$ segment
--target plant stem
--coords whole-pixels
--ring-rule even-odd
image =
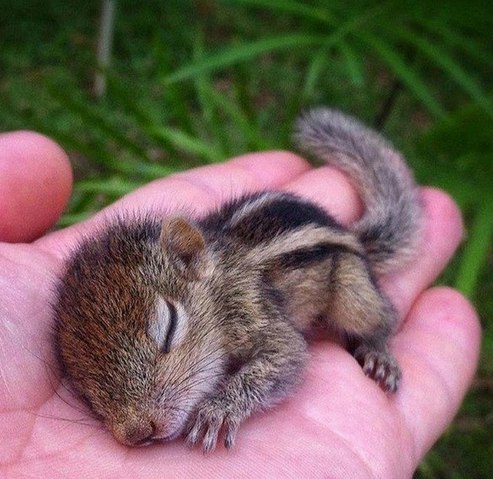
[[[470,233],[470,238],[465,247],[463,257],[457,277],[456,286],[459,290],[467,296],[472,297],[475,293],[481,271],[481,267],[486,263],[486,257],[491,246],[493,238],[493,194],[489,194],[481,203],[473,222]]]

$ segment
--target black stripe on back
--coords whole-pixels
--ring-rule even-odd
[[[340,228],[339,224],[316,205],[290,194],[268,193],[252,194],[229,203],[216,212],[204,219],[201,223],[206,230],[219,232],[224,235],[231,236],[247,244],[254,246],[288,232],[293,231],[310,224],[323,227]],[[276,195],[276,197],[264,205],[260,205],[237,221],[233,221],[234,215],[246,204],[260,199],[264,196]]]
[[[279,256],[274,259],[276,266],[282,269],[291,270],[300,269],[308,266],[312,264],[320,262],[337,253],[342,252],[348,252],[355,253],[347,247],[341,245],[327,244],[320,244],[316,246],[293,251]]]

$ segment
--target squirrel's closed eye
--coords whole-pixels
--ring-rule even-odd
[[[184,335],[184,330],[186,326],[186,318],[183,309],[180,304],[175,304],[159,296],[156,303],[156,312],[154,317],[148,327],[148,333],[151,339],[153,339],[162,353],[169,353],[172,348],[180,342]]]

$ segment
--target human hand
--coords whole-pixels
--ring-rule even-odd
[[[53,320],[50,307],[54,282],[72,248],[82,234],[87,235],[115,213],[136,209],[168,212],[186,206],[201,214],[233,195],[261,189],[286,189],[318,202],[344,223],[354,220],[362,210],[358,198],[342,174],[325,166],[314,171],[302,158],[282,151],[246,155],[223,164],[199,168],[154,182],[130,194],[87,222],[46,235],[29,244],[21,244],[39,236],[58,217],[70,190],[71,178],[65,154],[55,145],[40,135],[20,133],[0,135],[0,240],[12,243],[0,243],[0,429],[2,440],[0,451],[0,477],[81,477],[156,478],[205,477],[409,478],[426,452],[451,421],[472,378],[477,362],[479,346],[479,323],[472,307],[455,291],[445,288],[427,289],[454,252],[462,235],[460,216],[456,207],[444,193],[428,188],[422,191],[426,212],[425,240],[418,258],[403,271],[383,280],[384,287],[405,320],[390,344],[403,369],[403,382],[396,395],[387,396],[373,381],[365,377],[356,361],[340,346],[324,340],[313,345],[305,381],[298,391],[275,409],[251,418],[242,425],[235,448],[230,451],[219,448],[209,456],[187,448],[182,440],[133,449],[122,446],[67,392],[57,375],[52,340]]]

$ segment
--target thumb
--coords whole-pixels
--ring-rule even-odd
[[[9,242],[29,242],[39,237],[56,222],[67,202],[71,192],[72,184],[72,171],[66,154],[57,144],[48,138],[38,133],[25,131],[0,134],[0,241]]]

